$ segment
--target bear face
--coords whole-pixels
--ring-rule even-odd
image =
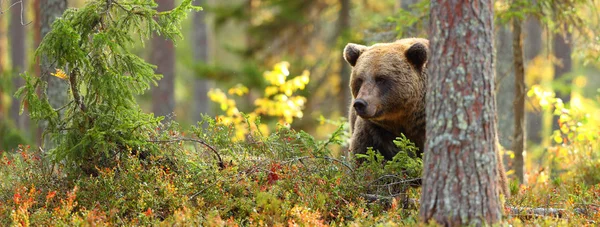
[[[375,44],[369,47],[357,44],[348,44],[344,50],[344,58],[353,67],[350,82],[350,87],[353,99],[351,105],[349,114],[352,137],[350,148],[353,153],[365,153],[368,146],[380,151],[386,158],[390,159],[396,154],[397,149],[393,143],[394,138],[404,134],[423,151],[425,139],[425,99],[427,80],[426,67],[428,51],[428,39],[410,38],[390,43]]]
[[[344,57],[353,67],[350,87],[354,100],[351,106],[361,118],[376,122],[394,121],[398,119],[404,118],[414,110],[424,96],[426,87],[426,76],[424,72],[427,55],[427,47],[428,41],[424,39],[404,39],[393,43],[379,44],[369,47],[356,44],[348,44],[344,51]]]

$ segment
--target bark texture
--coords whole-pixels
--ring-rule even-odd
[[[523,43],[521,35],[522,33],[522,24],[520,19],[514,18],[512,23],[513,27],[513,62],[515,73],[515,78],[514,83],[515,85],[513,107],[514,113],[514,128],[512,149],[515,155],[513,167],[516,176],[520,183],[526,183],[524,180],[524,160],[526,136],[525,129],[525,85],[525,77],[523,51]]]
[[[160,36],[155,35],[152,39],[152,50],[150,62],[157,66],[156,73],[164,76],[158,83],[158,86],[154,88],[152,92],[153,108],[154,114],[158,116],[170,116],[173,112],[175,107],[174,92],[175,53],[172,41]],[[157,11],[166,11],[174,8],[174,0],[164,0],[159,2]]]
[[[198,63],[208,63],[209,57],[208,29],[205,17],[206,13],[205,11],[199,11],[194,14],[194,28],[195,26],[193,43],[194,51],[194,60]],[[202,78],[196,78],[194,82],[194,106],[193,119],[196,121],[201,121],[200,114],[209,114],[209,99],[207,94],[212,83],[210,80]],[[197,0],[195,5],[204,6],[206,0]]]
[[[446,226],[476,225],[495,224],[501,220],[501,205],[499,200],[496,169],[497,161],[496,112],[494,74],[493,2],[489,0],[463,1],[451,0],[435,0],[431,2],[429,35],[430,39],[431,57],[428,62],[429,72],[427,95],[427,141],[425,149],[424,171],[420,213],[422,220],[427,222],[434,221]]]
[[[12,79],[14,91],[24,85],[24,81],[19,74],[25,71],[26,64],[25,59],[26,59],[25,50],[25,39],[26,41],[25,32],[25,14],[26,10],[24,2],[20,0],[12,0],[12,4],[14,4],[10,11],[11,18],[9,36],[10,34],[10,57],[12,61]],[[20,109],[20,104],[19,99],[11,95],[12,99],[11,108],[11,117],[15,122],[16,127],[27,134],[29,127],[29,118],[25,115],[19,115]]]
[[[49,60],[42,56],[40,60],[40,70],[41,76],[48,84],[46,92],[50,105],[56,109],[62,107],[67,103],[68,91],[68,84],[64,81],[49,74],[55,71],[55,67]],[[67,6],[67,0],[39,0],[40,32],[40,36],[43,37],[51,30],[51,25],[57,17],[61,16]],[[44,149],[47,150],[51,149],[55,146],[50,139],[45,139],[44,144]],[[42,128],[45,128],[46,123],[42,123]]]

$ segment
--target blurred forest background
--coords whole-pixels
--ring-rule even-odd
[[[336,129],[336,125],[322,123],[327,119],[336,120],[346,117],[350,96],[348,88],[350,69],[342,57],[342,49],[349,42],[371,45],[380,42],[389,42],[406,37],[427,37],[428,15],[428,1],[406,0],[316,0],[294,1],[264,0],[195,0],[194,5],[202,6],[204,10],[194,13],[183,22],[183,38],[175,45],[159,36],[144,45],[140,42],[133,48],[135,53],[157,66],[156,72],[165,76],[149,93],[137,98],[144,110],[179,122],[183,126],[195,124],[202,115],[233,117],[240,112],[260,114],[266,124],[291,123],[292,128],[305,131],[318,138],[324,138]],[[515,177],[512,161],[522,153],[511,150],[527,150],[523,165],[526,173],[550,166],[560,169],[561,160],[568,158],[569,153],[561,153],[559,147],[570,138],[597,140],[600,129],[600,62],[598,58],[600,50],[600,37],[597,33],[600,23],[597,1],[556,1],[511,2],[498,0],[496,4],[496,56],[497,100],[500,142],[506,151],[509,176]],[[37,76],[43,71],[34,56],[34,51],[49,28],[50,15],[59,15],[68,7],[83,7],[85,0],[1,0],[0,21],[0,149],[8,151],[16,149],[18,144],[42,144],[40,127],[29,120],[26,109],[19,115],[19,100],[12,94],[25,83],[19,74],[25,71]],[[287,75],[300,75],[293,89],[298,97],[292,106],[281,107],[276,105],[255,109],[257,102],[270,85],[267,72],[274,67]],[[523,49],[524,75],[515,75],[515,50]],[[158,11],[171,10],[179,2],[172,0],[158,0]],[[521,27],[515,39],[515,14]],[[515,93],[520,94],[525,99],[515,103]],[[557,102],[561,102],[558,115],[553,108]],[[514,49],[520,37],[522,46]],[[522,173],[517,172],[519,180],[524,181]],[[515,121],[515,113],[525,113],[518,117]],[[553,99],[552,91],[560,101]],[[576,123],[567,125],[573,118]],[[522,126],[514,122],[526,122]]]

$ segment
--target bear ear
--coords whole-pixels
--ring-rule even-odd
[[[367,47],[366,46],[352,43],[348,43],[344,49],[344,51],[343,55],[345,60],[353,67],[354,67],[356,63],[358,58]]]
[[[422,70],[427,60],[428,56],[428,49],[426,45],[422,43],[418,42],[412,45],[405,53],[406,59],[412,64],[420,71]]]

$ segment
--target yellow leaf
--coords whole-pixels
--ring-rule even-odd
[[[68,76],[67,75],[64,71],[60,69],[56,69],[56,73],[52,73],[50,74],[56,77],[61,79],[66,80]]]

